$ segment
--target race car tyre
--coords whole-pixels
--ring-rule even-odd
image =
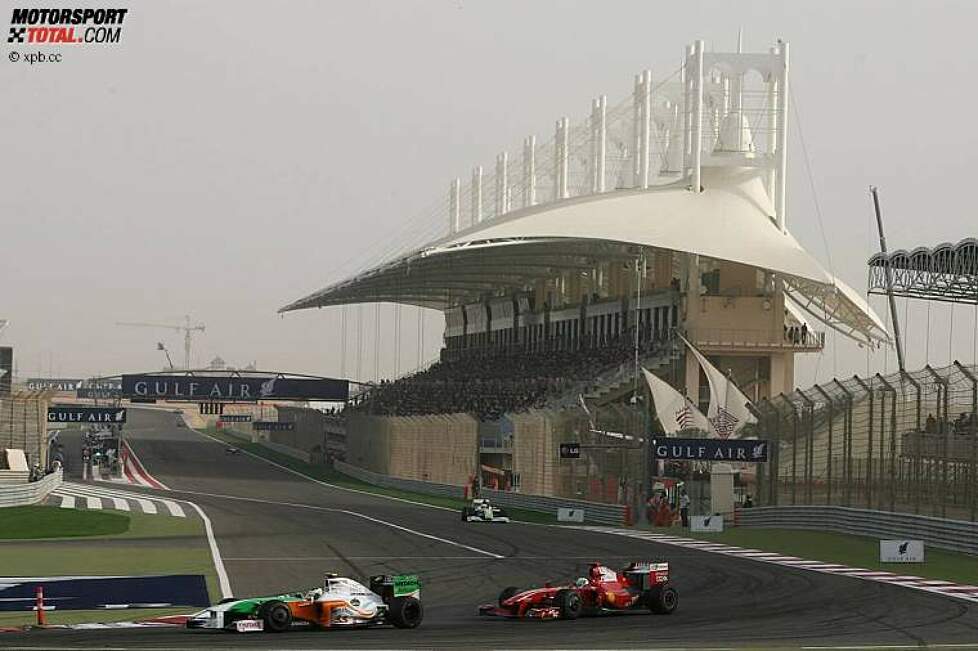
[[[262,605],[258,612],[259,618],[264,622],[264,630],[277,633],[286,631],[292,626],[292,615],[290,610],[286,604],[281,601],[270,601]]]
[[[657,590],[651,591],[648,597],[648,605],[650,610],[654,613],[668,615],[673,613],[676,609],[678,605],[678,592],[673,588],[669,586],[665,586]]]
[[[562,590],[555,596],[555,602],[560,612],[561,619],[576,619],[581,614],[583,603],[579,594],[573,590]]]
[[[462,511],[461,512],[461,520],[463,521],[467,521],[467,518],[473,514],[472,509],[469,507],[463,507]]]
[[[504,589],[500,594],[498,600],[499,606],[503,607],[503,602],[516,594],[520,592],[520,589],[514,586],[509,586]]]
[[[499,518],[507,518],[509,517],[508,513],[505,509],[501,508],[497,508],[494,512],[494,517]]]
[[[398,628],[410,629],[415,628],[420,625],[423,619],[424,611],[423,607],[420,601],[413,597],[400,597],[392,600],[389,608],[388,615],[391,623]]]

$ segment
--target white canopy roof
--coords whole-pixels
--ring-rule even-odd
[[[857,293],[826,271],[791,235],[778,229],[771,217],[775,212],[756,168],[706,168],[703,177],[704,192],[692,193],[684,182],[642,190],[622,190],[576,198],[523,209],[472,226],[420,250],[374,268],[282,307],[286,311],[358,302],[394,301],[442,309],[464,302],[478,300],[483,294],[505,288],[519,289],[534,280],[568,268],[590,268],[598,260],[634,260],[634,246],[672,250],[743,264],[774,272],[782,278],[790,295],[819,319],[853,337],[867,341],[888,339],[880,320]]]

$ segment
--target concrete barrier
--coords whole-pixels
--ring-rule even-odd
[[[451,497],[460,499],[464,498],[464,488],[460,486],[454,486],[410,479],[405,479],[383,475],[336,460],[333,467],[340,472],[364,482],[377,486],[429,495]]]
[[[24,506],[38,503],[47,497],[47,495],[61,485],[63,477],[63,471],[59,470],[47,475],[42,479],[36,482],[0,486],[0,508],[5,507]]]
[[[552,514],[556,517],[559,508],[583,509],[585,521],[593,523],[621,526],[626,525],[626,507],[622,505],[598,503],[563,498],[531,495],[483,489],[480,494],[500,506]],[[373,485],[429,495],[436,495],[464,499],[465,493],[463,486],[454,486],[381,475],[337,460],[333,466],[339,472]]]

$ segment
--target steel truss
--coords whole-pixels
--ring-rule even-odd
[[[955,244],[945,243],[932,248],[918,247],[912,251],[898,250],[886,255],[878,253],[869,259],[869,293],[886,295],[886,269],[891,269],[894,295],[899,296],[955,303],[978,304],[978,239],[968,238]]]

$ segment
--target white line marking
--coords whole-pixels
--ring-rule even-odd
[[[222,594],[222,598],[228,598],[233,596],[229,580],[214,534],[212,525],[210,520],[201,507],[192,502],[187,502],[190,506],[194,508],[204,522],[205,530],[220,588]]]
[[[429,504],[422,502],[375,493],[367,491],[340,486],[319,480],[300,472],[282,465],[244,449],[239,448],[244,454],[311,482],[333,489],[366,495],[378,498],[410,504],[438,510],[457,512],[456,509]],[[192,431],[226,447],[228,443],[193,428],[187,428]]]
[[[178,490],[173,492],[185,494],[211,497],[298,508],[328,512],[340,513],[369,521],[398,530],[453,546],[469,550],[487,557],[499,559],[505,556],[448,539],[429,534],[353,511],[307,504],[277,501],[231,495],[192,491],[184,491]]]
[[[100,498],[92,496],[85,496],[86,504],[86,508],[94,510],[100,510],[102,507],[102,503]]]
[[[59,493],[55,493],[61,500],[60,508],[75,508],[75,500],[74,496]]]

